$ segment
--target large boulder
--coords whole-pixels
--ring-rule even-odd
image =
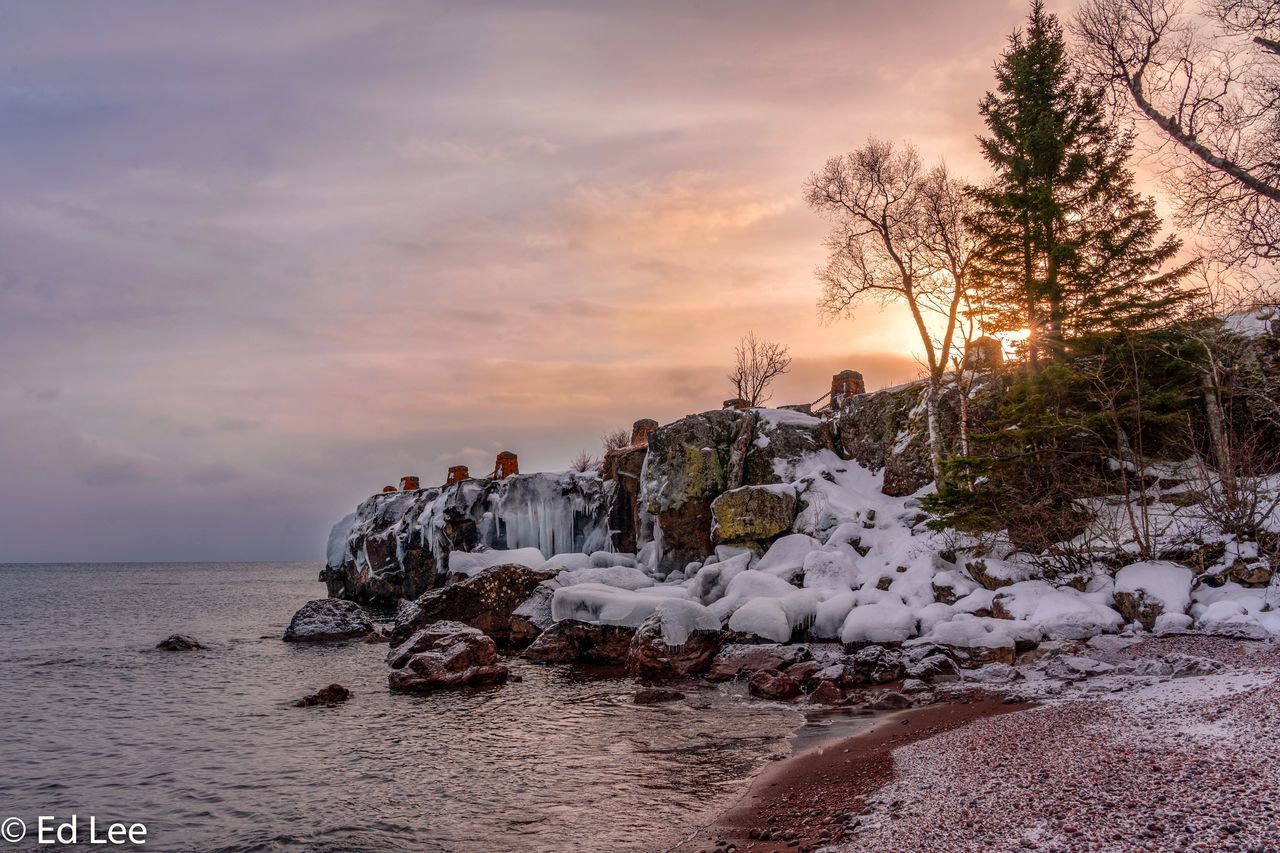
[[[727,681],[744,675],[748,676],[762,670],[784,670],[791,665],[812,659],[812,652],[804,645],[773,644],[733,644],[724,646],[714,659],[707,675],[709,681]]]
[[[728,491],[717,497],[710,505],[713,519],[712,536],[716,542],[741,542],[770,540],[790,530],[796,515],[797,501],[795,489],[789,485],[746,486]]]
[[[402,644],[393,662],[400,665],[389,674],[389,687],[394,692],[424,693],[439,689],[504,683],[510,674],[508,668],[498,663],[497,650],[493,640],[475,628],[455,622],[439,622],[412,638],[409,644]]]
[[[330,596],[365,603],[390,605],[402,598],[414,598],[439,583],[441,569],[423,529],[416,524],[417,520],[440,495],[440,488],[379,493],[362,502],[355,512],[345,517],[334,526],[329,537],[326,567],[320,574]]]
[[[670,611],[659,609],[644,621],[636,631],[628,648],[625,664],[627,674],[651,680],[686,677],[706,671],[720,647],[721,636],[718,627],[680,632],[684,635],[682,642],[671,642],[682,638],[672,636],[672,629],[684,629],[683,625],[671,626],[672,618]]]
[[[545,663],[581,663],[603,665],[623,665],[626,660],[635,629],[630,627],[589,623],[566,619],[555,623],[541,634],[521,655],[525,658]]]
[[[743,486],[777,484],[794,479],[798,463],[817,451],[834,448],[829,422],[795,411],[763,409],[727,409],[691,415],[650,432],[648,455],[644,465],[640,495],[643,506],[657,520],[662,548],[659,561],[665,570],[682,569],[688,563],[705,557],[713,551],[711,503],[724,491]]]
[[[286,642],[309,642],[341,640],[367,636],[374,631],[374,625],[362,607],[354,602],[340,599],[328,598],[309,601],[295,613],[283,637]]]
[[[509,564],[486,569],[473,576],[425,594],[398,612],[391,640],[396,643],[404,642],[418,628],[440,620],[456,621],[476,628],[488,635],[503,648],[516,645],[527,635],[519,632],[513,634],[512,617],[517,608],[533,594],[538,585],[554,576],[555,572],[535,570],[521,565]]]

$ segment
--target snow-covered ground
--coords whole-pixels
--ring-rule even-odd
[[[1095,641],[1079,649],[1051,649],[1023,682],[1011,682],[1012,691],[1044,700],[1046,705],[1018,713],[984,719],[896,750],[893,757],[895,780],[877,793],[843,850],[1268,850],[1280,844],[1280,648],[1275,644],[1183,635],[1138,641]]]
[[[1250,589],[1230,579],[1216,585],[1199,582],[1191,570],[1171,561],[1138,560],[1116,572],[1100,566],[1054,583],[1025,556],[944,559],[955,540],[927,528],[918,495],[899,499],[881,493],[882,476],[824,450],[785,466],[801,506],[791,531],[760,554],[746,548],[720,546],[709,558],[663,576],[656,564],[657,544],[648,543],[637,556],[561,554],[544,561],[537,549],[456,556],[452,569],[470,572],[501,562],[572,569],[634,563],[633,572],[565,575],[554,582],[554,617],[635,626],[664,602],[681,599],[679,634],[716,620],[732,629],[784,643],[803,631],[812,639],[850,643],[937,644],[973,653],[974,659],[1013,661],[1016,652],[1043,641],[1072,640],[1139,629],[1137,613],[1154,614],[1146,627],[1164,633],[1192,630],[1256,638],[1280,635],[1280,585]],[[1224,571],[1240,559],[1257,559],[1255,546],[1225,540]],[[1117,593],[1131,606],[1120,606]]]

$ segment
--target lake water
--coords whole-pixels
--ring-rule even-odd
[[[524,681],[492,689],[443,692],[424,697],[391,695],[386,688],[385,644],[293,645],[278,640],[294,610],[323,593],[316,564],[0,565],[0,706],[5,730],[0,743],[0,819],[17,815],[32,829],[26,840],[0,850],[52,849],[32,844],[37,815],[80,816],[82,842],[88,818],[146,824],[148,851],[661,850],[708,821],[741,793],[745,780],[773,757],[791,752],[787,738],[803,720],[794,708],[747,699],[736,686],[689,688],[687,702],[635,707],[631,678],[600,679],[566,668],[509,662]],[[334,681],[355,693],[349,703],[328,709],[291,707],[294,700]],[[187,653],[157,652],[153,645],[174,631],[191,634],[210,649]]]

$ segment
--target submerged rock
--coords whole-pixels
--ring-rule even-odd
[[[632,701],[637,705],[646,705],[672,702],[681,700],[685,698],[685,694],[675,690],[649,687],[637,690]]]
[[[486,569],[466,579],[427,593],[399,610],[391,638],[394,643],[404,642],[418,628],[440,620],[461,622],[486,633],[498,644],[505,647],[517,645],[528,635],[521,631],[513,632],[513,614],[534,592],[542,582],[554,576],[556,572],[535,570],[522,565],[510,564]]]
[[[310,642],[340,640],[367,636],[374,631],[373,623],[361,606],[352,601],[330,598],[309,601],[295,613],[283,637],[286,642]]]
[[[606,665],[621,665],[625,663],[635,630],[629,627],[589,623],[566,619],[555,623],[545,631],[524,651],[522,656],[528,659],[546,663],[584,663]]]
[[[157,644],[156,648],[161,650],[172,651],[180,651],[201,650],[206,648],[196,640],[188,635],[182,634],[173,634],[168,637]]]
[[[509,668],[498,664],[497,649],[492,639],[473,627],[454,622],[439,622],[413,635],[410,641],[393,650],[393,664],[400,664],[389,674],[389,687],[394,692],[425,693],[436,689],[501,684],[509,678]]]
[[[350,691],[341,684],[333,683],[315,693],[301,698],[294,703],[295,707],[330,706],[348,701],[351,695]]]

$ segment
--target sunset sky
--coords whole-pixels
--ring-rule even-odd
[[[913,334],[900,313],[867,304],[854,319],[823,326],[815,313],[824,223],[802,204],[801,183],[826,159],[874,136],[909,140],[965,177],[981,178],[976,107],[1006,36],[1026,15],[1022,0],[827,2],[242,2],[91,2],[9,3],[0,14],[0,175],[0,561],[320,558],[329,526],[364,497],[408,472],[438,483],[451,463],[488,471],[499,448],[518,452],[523,470],[558,469],[612,428],[714,408],[731,392],[724,377],[737,338],[748,330],[790,345],[796,362],[773,402],[812,401],[841,368],[861,369],[873,389],[914,377]]]

